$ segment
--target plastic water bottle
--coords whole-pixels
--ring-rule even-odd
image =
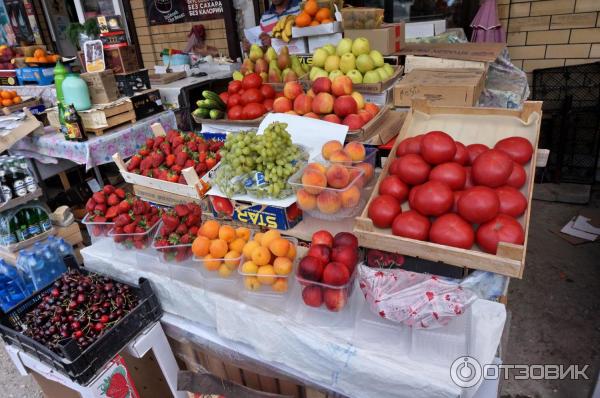
[[[67,255],[74,255],[74,252],[73,247],[62,238],[54,238],[57,243],[56,247],[58,250],[59,255],[63,258]]]
[[[0,306],[4,312],[6,312],[27,297],[28,297],[31,292],[26,291],[22,280],[19,275],[16,268],[7,264],[4,260],[0,259]]]
[[[49,270],[46,266],[44,259],[41,255],[35,252],[30,252],[27,256],[27,264],[30,271],[31,275],[36,291],[43,288],[47,285],[53,281],[50,274]]]
[[[62,258],[57,249],[51,246],[48,242],[41,251],[41,257],[43,260],[46,271],[48,273],[47,278],[49,278],[50,282],[55,280],[59,276],[66,271],[66,267]]]
[[[17,271],[23,282],[25,288],[28,292],[32,292],[36,291],[36,290],[31,271],[29,268],[29,257],[30,253],[25,250],[20,250],[19,253],[16,264]]]

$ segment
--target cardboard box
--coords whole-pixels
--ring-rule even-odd
[[[335,21],[331,23],[322,24],[315,26],[301,27],[292,27],[292,37],[295,38],[311,36],[315,36],[329,34],[338,33],[343,31],[342,29],[341,22]]]
[[[400,55],[414,55],[434,57],[449,59],[488,62],[494,62],[506,46],[506,43],[407,43],[400,52]]]
[[[394,106],[411,106],[412,98],[424,98],[429,102],[437,106],[442,105],[471,106],[475,105],[483,88],[485,81],[483,70],[415,70],[404,76],[394,87]]]
[[[136,119],[139,120],[147,117],[161,112],[165,110],[161,100],[161,97],[158,89],[151,89],[142,92],[131,97],[131,99],[136,116]]]
[[[438,35],[446,31],[446,19],[439,19],[441,20],[436,20],[420,22],[412,22],[406,24],[406,38],[413,38],[428,37]]]
[[[405,73],[409,73],[413,70],[418,69],[470,69],[487,70],[488,63],[479,61],[458,60],[442,58],[422,56],[408,55],[405,57],[404,68]]]
[[[115,48],[124,47],[128,45],[127,37],[124,31],[118,31],[114,32],[106,33],[101,34],[100,39],[103,45],[103,49],[111,49]]]
[[[308,45],[308,52],[312,54],[316,48],[322,47],[328,44],[334,45],[335,47],[342,38],[342,33],[334,33],[332,34],[313,36],[307,37]]]
[[[16,70],[1,70],[0,73],[0,85],[5,86],[13,86],[17,85]]]
[[[405,40],[405,23],[397,23],[395,24],[388,24],[384,25],[380,28],[374,29],[345,30],[344,34],[346,38],[355,39],[359,37],[364,37],[369,40],[372,50],[376,50],[380,52],[384,55],[388,55],[399,52],[403,48]]]
[[[91,98],[93,104],[104,104],[112,102],[116,100],[120,97],[113,71],[110,69],[100,72],[82,73],[81,78],[85,80],[88,85]]]
[[[292,228],[302,220],[302,212],[297,206],[295,202],[291,205],[285,208],[276,206],[256,204],[242,201],[237,201],[226,198],[209,195],[212,212],[215,217],[223,218],[247,224],[274,229],[286,230]]]
[[[289,54],[305,54],[309,52],[308,49],[307,39],[305,37],[292,39],[288,42],[275,38],[271,38],[271,45],[278,54],[284,46],[288,46]]]
[[[105,49],[104,54],[107,68],[112,69],[114,73],[126,73],[133,72],[139,69],[139,66],[135,48],[134,46],[129,45],[112,49]]]

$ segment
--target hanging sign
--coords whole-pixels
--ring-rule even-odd
[[[223,7],[222,0],[145,0],[146,7],[149,25],[156,25],[206,20],[223,19]]]

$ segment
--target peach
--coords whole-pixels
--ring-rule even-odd
[[[366,150],[363,144],[359,142],[354,141],[345,145],[344,149],[349,156],[351,157],[352,161],[361,161],[365,159],[366,154]]]
[[[288,110],[290,111],[285,112],[286,114],[297,115],[299,114],[293,110]]]
[[[316,95],[323,92],[326,93],[331,93],[332,82],[331,81],[328,77],[319,77],[314,81],[312,85],[312,89]]]
[[[273,112],[278,113],[284,113],[289,111],[293,109],[293,104],[291,100],[285,97],[277,97],[273,103]]]
[[[341,193],[341,199],[343,208],[352,208],[358,205],[360,198],[360,190],[356,184],[350,187]]]
[[[335,191],[325,190],[318,195],[317,200],[317,206],[320,212],[327,214],[333,214],[339,211],[342,205],[340,197]]]
[[[337,151],[339,151],[343,149],[343,144],[336,140],[332,140],[327,142],[322,146],[322,148],[321,152],[324,159],[329,160],[331,155],[332,154]]]
[[[364,106],[364,109],[373,115],[373,117],[376,116],[379,111],[379,107],[376,104],[367,102]]]
[[[323,116],[322,120],[333,123],[341,124],[342,121],[341,120],[337,115],[333,114],[329,114],[324,116]]]
[[[355,91],[351,93],[351,95],[355,100],[357,104],[357,106],[359,110],[364,108],[365,104],[364,97],[359,92]]]
[[[313,169],[325,174],[327,170],[325,166],[322,164],[314,162],[311,163],[310,163],[306,166],[305,170]]]
[[[317,94],[312,103],[312,111],[318,114],[328,114],[333,111],[334,99],[332,95],[326,92],[321,92]],[[329,80],[328,78],[325,79]]]
[[[297,81],[293,81],[285,83],[283,90],[284,96],[290,100],[295,100],[298,96],[304,92],[302,85]]]
[[[372,178],[374,173],[374,169],[372,164],[365,162],[363,162],[356,165],[356,166],[364,171],[364,178],[365,182],[369,182],[371,178]]]
[[[350,179],[349,177],[350,184],[352,184],[358,187],[358,188],[362,188],[364,185],[364,179],[363,175],[364,175],[359,168],[350,168],[349,171]]]
[[[305,190],[311,194],[319,194],[327,185],[327,179],[324,173],[314,170],[305,170],[302,176],[301,180]]]
[[[365,124],[372,120],[374,116],[368,111],[364,109],[360,109],[358,112],[358,114],[361,118]]]
[[[342,124],[349,126],[349,130],[356,130],[362,128],[365,124],[362,118],[357,114],[352,113],[354,114],[350,114],[343,119]]]
[[[329,160],[329,161],[337,163],[351,164],[352,160],[350,156],[342,149],[335,151],[330,155]]]
[[[318,116],[317,114],[313,112],[310,112],[303,115],[305,116],[303,117],[307,117],[320,120],[319,114]]]
[[[309,193],[304,189],[301,189],[296,192],[298,206],[303,210],[311,210],[315,208],[316,206],[316,196]]]
[[[353,97],[349,95],[344,95],[335,99],[333,106],[334,113],[341,118],[343,118],[351,114],[356,114],[358,111],[357,103]]]
[[[313,90],[312,88],[310,89],[305,93],[309,96],[313,98],[316,96],[316,95]]]
[[[352,80],[347,76],[337,76],[333,81],[331,87],[331,92],[336,96],[350,95],[353,91]]]
[[[326,176],[327,178],[327,182],[330,187],[337,188],[343,188],[348,185],[350,176],[348,170],[343,166],[339,164],[332,164],[327,171]]]
[[[300,115],[303,115],[312,111],[312,97],[302,93],[295,98],[294,103],[294,108],[293,106],[294,111]]]

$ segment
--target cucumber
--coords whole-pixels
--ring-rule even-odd
[[[210,117],[210,111],[212,110],[205,108],[199,108],[195,110],[194,109],[193,113],[196,117],[200,118],[205,119]]]
[[[219,109],[219,108],[215,102],[211,100],[206,99],[204,100],[197,101],[197,104],[199,108],[212,109]]]
[[[224,118],[225,114],[223,111],[216,109],[211,109],[209,112],[210,118],[214,120]]]
[[[226,109],[226,105],[225,104],[219,96],[219,95],[212,91],[208,90],[204,90],[201,95],[206,99],[214,101],[219,105],[218,108],[224,111]]]

